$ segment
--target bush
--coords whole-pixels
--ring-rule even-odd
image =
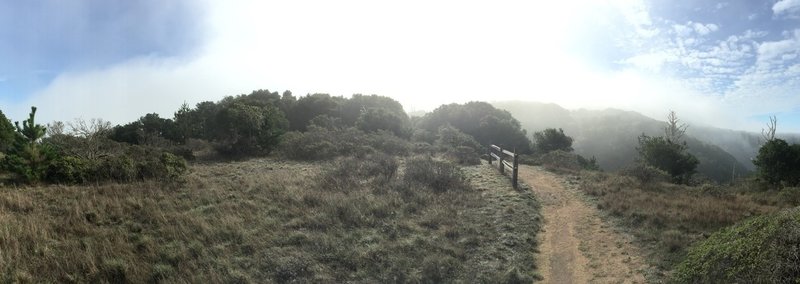
[[[757,156],[753,163],[757,166],[759,177],[766,182],[774,186],[786,185],[791,186],[800,184],[800,145],[790,145],[785,141],[781,139],[774,139],[767,142],[760,148]]]
[[[465,146],[460,146],[454,149],[450,149],[445,155],[450,160],[461,165],[476,165],[480,164],[480,157],[473,148]]]
[[[670,175],[664,171],[649,165],[638,163],[637,164],[624,168],[619,172],[623,175],[633,177],[635,178],[644,184],[664,182],[667,182],[671,180]]]
[[[368,134],[354,128],[349,128],[338,132],[316,127],[312,127],[306,132],[289,132],[283,136],[279,149],[280,155],[289,159],[310,161],[331,159],[340,156],[358,156],[362,157],[375,151],[379,151],[387,154],[404,156],[409,154],[411,150],[411,143],[386,131],[380,131]]]
[[[94,175],[94,166],[88,161],[79,157],[69,156],[63,156],[56,159],[49,165],[46,176],[46,181],[51,183],[72,184],[81,184],[89,181],[90,177]]]
[[[412,182],[421,184],[429,187],[439,193],[454,190],[464,190],[470,188],[462,171],[455,165],[448,162],[440,161],[427,158],[415,158],[408,162],[403,179],[407,182]]]
[[[800,188],[796,187],[786,187],[788,188],[783,188],[779,193],[778,195],[780,200],[791,206],[800,206]]]
[[[574,139],[566,135],[565,135],[562,129],[549,128],[542,131],[534,133],[534,143],[537,151],[543,154],[558,150],[566,152],[570,152],[573,151],[572,144]]]
[[[800,259],[796,256],[800,255],[800,208],[792,208],[774,214],[764,215],[747,220],[737,225],[716,232],[707,239],[696,244],[690,249],[685,260],[676,267],[673,280],[678,283],[796,283],[800,278]]]
[[[672,177],[672,181],[676,183],[688,183],[694,173],[699,162],[696,157],[686,152],[687,147],[685,143],[679,143],[663,137],[651,137],[643,135],[639,137],[639,146],[637,149],[642,162],[662,170],[668,173]]]

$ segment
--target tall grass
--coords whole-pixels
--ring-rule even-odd
[[[489,219],[496,215],[491,202],[483,199],[482,191],[474,188],[460,169],[450,164],[432,161],[400,161],[391,156],[375,155],[360,160],[344,159],[317,164],[289,162],[265,159],[223,164],[194,165],[183,187],[170,188],[154,183],[113,184],[100,186],[59,186],[24,188],[0,188],[0,274],[3,282],[273,282],[419,282],[482,281],[497,282],[510,279],[529,279],[533,273],[533,260],[520,257],[509,248],[520,248],[528,255],[535,243],[535,235],[506,236],[495,230],[485,231],[486,225],[509,227],[503,232],[516,233],[512,228],[529,229],[539,221],[525,217]],[[420,167],[443,167],[450,175],[419,181],[409,177]],[[515,207],[505,204],[508,208],[523,208],[526,204],[516,203]],[[514,241],[510,246],[503,245],[504,238]],[[481,261],[488,254],[492,255],[492,261]]]
[[[616,219],[633,233],[650,251],[650,260],[665,273],[669,272],[675,264],[685,257],[687,248],[693,243],[707,238],[711,233],[736,223],[748,217],[777,211],[786,204],[779,201],[777,195],[766,195],[739,189],[708,185],[694,187],[665,183],[652,180],[643,181],[637,178],[613,173],[584,172],[575,178],[582,180],[578,187],[590,196],[596,198],[596,206]]]

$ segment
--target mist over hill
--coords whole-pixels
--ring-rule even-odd
[[[578,154],[589,157],[595,156],[603,169],[613,171],[631,164],[638,155],[635,148],[638,144],[637,137],[643,133],[652,136],[663,136],[664,121],[651,118],[636,112],[615,109],[595,110],[580,109],[576,110],[568,110],[556,104],[514,101],[492,103],[495,107],[509,111],[529,134],[548,128],[562,128],[566,134],[574,138],[573,146]],[[686,141],[689,147],[689,152],[697,157],[700,162],[697,169],[699,173],[719,182],[729,181],[734,175],[738,177],[749,173],[755,168],[751,161],[758,151],[760,134],[716,128],[689,124]],[[669,110],[665,110],[665,116]]]

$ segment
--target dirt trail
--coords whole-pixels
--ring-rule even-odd
[[[645,278],[643,274],[647,267],[638,248],[631,243],[631,237],[617,232],[602,220],[597,209],[581,199],[580,193],[573,187],[567,186],[563,178],[537,167],[521,166],[519,171],[520,179],[530,186],[541,202],[544,225],[539,237],[539,254],[535,257],[541,274],[547,283],[645,283]]]

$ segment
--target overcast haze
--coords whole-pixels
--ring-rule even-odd
[[[447,102],[522,100],[556,103],[568,108],[620,108],[662,119],[670,108],[692,123],[756,131],[768,121],[766,115],[778,115],[779,131],[800,132],[800,0],[719,2],[709,1],[415,1],[390,2],[368,1],[63,1],[0,1],[0,108],[14,120],[21,120],[31,105],[40,106],[43,121],[101,117],[116,123],[129,122],[150,111],[169,117],[184,101],[193,104],[259,89],[290,90],[296,95],[319,92],[348,96],[356,93],[386,95],[401,101],[407,111],[428,110]]]

